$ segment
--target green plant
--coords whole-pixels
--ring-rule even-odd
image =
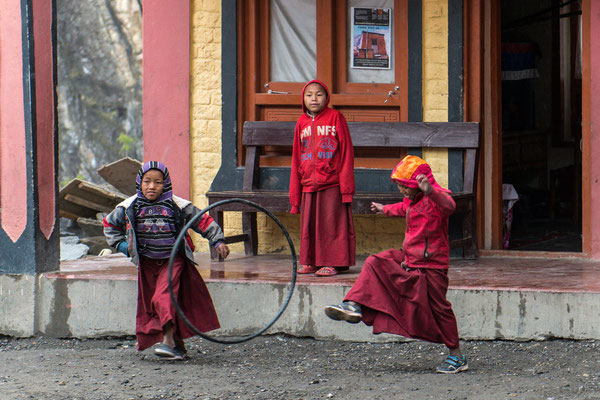
[[[124,156],[128,155],[131,149],[135,139],[128,135],[124,133],[121,133],[117,139],[118,142],[121,146],[120,150],[119,148],[119,153]]]

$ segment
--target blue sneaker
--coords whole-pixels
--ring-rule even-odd
[[[436,368],[436,372],[441,373],[448,374],[452,374],[468,370],[468,364],[466,356],[462,355],[461,357],[456,356],[448,355],[441,365]]]

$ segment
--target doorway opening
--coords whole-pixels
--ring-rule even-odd
[[[501,4],[502,134],[502,164],[504,237],[503,248],[509,250],[572,252],[582,252],[581,189],[582,87],[581,65],[581,5],[579,1],[547,0],[536,2],[525,2],[517,0],[503,0]]]

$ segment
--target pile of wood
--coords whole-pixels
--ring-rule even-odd
[[[127,157],[112,163],[105,165],[98,170],[99,175],[110,185],[99,185],[78,179],[73,179],[59,190],[59,210],[60,216],[75,221],[82,231],[84,237],[80,238],[80,242],[86,244],[90,249],[88,254],[97,254],[104,248],[108,248],[103,232],[102,218],[114,209],[117,204],[136,193],[135,180],[137,173],[141,166],[141,162]]]

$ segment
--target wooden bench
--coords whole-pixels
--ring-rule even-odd
[[[477,159],[479,140],[479,124],[458,122],[426,123],[397,122],[393,123],[377,122],[348,122],[355,150],[359,148],[445,148],[463,150],[462,189],[454,192],[452,196],[456,203],[456,214],[460,215],[462,236],[449,241],[451,248],[462,248],[464,258],[476,258],[477,254],[475,215],[476,198]],[[242,190],[207,192],[209,205],[225,199],[238,198],[246,199],[259,204],[274,213],[289,212],[290,208],[287,186],[284,190],[265,190],[260,188],[259,175],[259,165],[261,150],[264,146],[292,146],[295,122],[248,121],[244,123],[242,142],[246,149],[246,159]],[[242,234],[225,238],[227,244],[244,241],[245,255],[256,255],[258,246],[256,209],[240,203],[228,203],[210,211],[210,215],[223,227],[223,211],[242,211]],[[362,192],[357,180],[356,191],[352,205],[352,214],[371,214],[370,202],[389,204],[401,201],[404,196],[394,187],[388,192]],[[389,181],[390,170],[385,170]],[[218,257],[213,249],[212,258]],[[355,169],[355,174],[364,170]]]

